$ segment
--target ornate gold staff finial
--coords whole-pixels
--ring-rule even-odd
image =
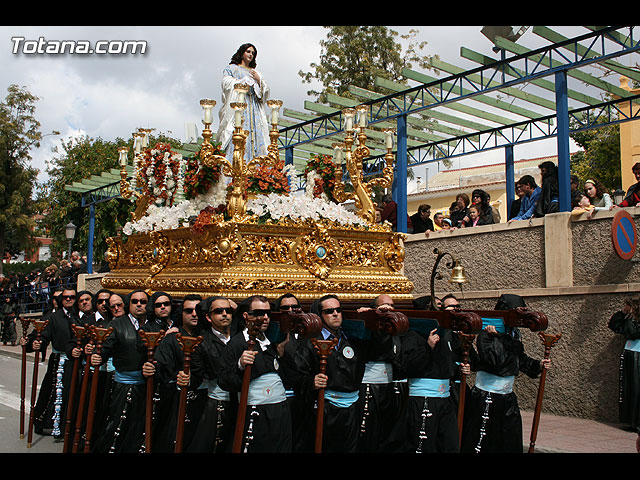
[[[386,164],[384,168],[382,177],[375,178],[364,182],[363,173],[363,160],[370,155],[370,149],[366,146],[367,138],[365,131],[367,124],[367,114],[368,108],[365,104],[354,109],[350,107],[342,111],[345,118],[345,124],[344,128],[346,135],[344,143],[346,168],[348,172],[354,189],[353,192],[345,192],[345,186],[342,180],[342,172],[340,168],[336,173],[334,195],[337,201],[341,203],[350,199],[354,200],[357,214],[369,222],[375,223],[375,206],[372,199],[372,187],[390,188],[393,181],[393,164],[392,141],[390,146],[389,141],[391,133],[387,133],[387,152],[385,156]],[[357,138],[358,142],[357,147],[353,149],[355,138],[355,129],[353,123],[357,111],[358,115]]]

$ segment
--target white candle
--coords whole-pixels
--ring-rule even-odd
[[[119,149],[119,151],[120,159],[119,157],[120,165],[123,166],[123,167],[127,165],[128,161],[127,155],[128,149],[127,147],[123,147]]]
[[[140,153],[141,152],[142,136],[141,134],[134,134],[134,151],[136,155]]]
[[[386,148],[388,149],[392,149],[393,145],[393,141],[392,132],[391,130],[387,130],[386,132],[385,130],[386,138]]]
[[[206,99],[202,99],[200,102],[204,112],[204,117],[203,121],[205,124],[209,124],[213,122],[212,109],[216,103],[214,100]]]
[[[366,127],[367,113],[367,108],[365,107],[361,107],[358,109],[359,115],[359,126],[362,127]]]

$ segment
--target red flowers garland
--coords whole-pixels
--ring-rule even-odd
[[[141,186],[144,194],[157,201],[161,197],[166,205],[172,205],[175,192],[175,186],[177,186],[179,170],[179,163],[173,159],[174,154],[169,143],[158,142],[155,146],[144,151],[141,163],[139,167],[140,176],[143,181]],[[172,191],[168,190],[165,182],[167,166],[164,162],[165,152],[168,152],[170,157],[169,168],[171,168],[174,184]],[[153,170],[151,176],[148,171],[151,166]]]
[[[199,195],[207,192],[211,186],[215,184],[219,181],[221,174],[221,167],[219,164],[212,167],[201,164],[201,149],[188,159],[185,170],[184,187],[185,198],[192,199]],[[224,156],[224,152],[220,148],[220,144],[213,143],[214,150],[213,151],[214,154]]]
[[[330,200],[337,203],[333,195],[333,189],[335,185],[335,175],[338,170],[338,166],[333,161],[331,156],[323,154],[311,156],[305,168],[304,174],[305,178],[309,172],[314,171],[322,178],[315,178],[315,184],[313,189],[314,197],[319,198],[324,192]]]

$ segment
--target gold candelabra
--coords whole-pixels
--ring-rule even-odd
[[[386,163],[381,176],[365,181],[363,174],[363,160],[370,155],[370,148],[366,145],[367,137],[365,131],[367,124],[367,105],[362,105],[355,108],[347,108],[342,111],[345,119],[345,139],[343,144],[334,144],[334,161],[340,167],[342,149],[344,148],[346,170],[349,174],[353,188],[353,192],[346,192],[344,183],[342,179],[342,168],[338,169],[335,176],[335,185],[333,194],[337,201],[341,203],[347,200],[354,200],[357,214],[369,222],[375,223],[375,205],[373,201],[372,189],[376,186],[387,188],[391,187],[393,180],[393,165],[394,157],[392,151],[394,129],[385,129],[385,145],[387,151],[384,158]],[[358,125],[354,127],[354,119],[358,114]],[[353,148],[357,138],[357,146]]]
[[[279,160],[279,153],[277,143],[279,137],[278,124],[279,111],[283,102],[279,100],[270,100],[266,103],[272,110],[271,118],[270,143],[267,148],[267,154],[257,156],[245,163],[245,150],[246,142],[249,132],[242,128],[243,121],[242,114],[247,105],[244,100],[249,87],[243,84],[239,84],[234,87],[238,94],[238,101],[230,104],[231,108],[235,110],[234,121],[235,121],[232,141],[234,148],[231,162],[224,156],[215,154],[211,141],[213,134],[211,130],[212,116],[212,110],[216,103],[213,99],[203,99],[200,103],[204,111],[203,124],[204,122],[203,142],[200,156],[204,165],[211,167],[221,165],[223,175],[232,178],[232,188],[227,195],[227,211],[234,221],[241,221],[246,215],[247,201],[245,195],[248,177],[254,174],[259,166],[275,166]]]

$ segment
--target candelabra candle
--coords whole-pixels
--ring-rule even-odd
[[[363,106],[356,107],[358,112],[359,118],[359,126],[363,128],[367,126],[367,113],[368,107],[363,105]]]
[[[149,145],[149,139],[152,129],[141,129],[141,131],[143,134],[143,138],[142,147],[143,149],[148,147]]]
[[[355,114],[355,110],[351,108],[347,108],[342,111],[343,114],[345,118],[345,128],[344,126],[345,131],[349,132],[353,130],[353,121]]]
[[[384,132],[385,133],[386,147],[388,149],[392,149],[393,147],[393,139],[394,129],[385,129]]]
[[[283,103],[282,101],[278,100],[269,100],[268,99],[267,104],[272,110],[271,111],[271,121],[272,125],[277,125],[279,121],[279,110]]]
[[[337,143],[332,145],[334,149],[334,161],[337,165],[338,164],[342,163],[342,154],[343,144]]]
[[[215,100],[207,99],[202,99],[200,102],[204,112],[204,116],[203,121],[206,124],[211,124],[213,121],[212,109],[216,104]]]
[[[234,86],[234,90],[238,93],[238,96],[237,103],[241,103],[244,104],[246,100],[245,101],[247,92],[248,93],[249,89],[249,85],[245,84],[238,84]]]
[[[140,133],[135,133],[133,134],[134,140],[134,151],[135,155],[141,154],[140,153],[142,148],[143,138],[144,135]]]
[[[122,167],[126,166],[128,162],[127,151],[128,153],[128,147],[121,147],[118,149],[119,153],[119,162]]]
[[[246,105],[245,103],[235,102],[230,104],[230,105],[235,111],[235,127],[240,128],[242,125],[242,113]]]

